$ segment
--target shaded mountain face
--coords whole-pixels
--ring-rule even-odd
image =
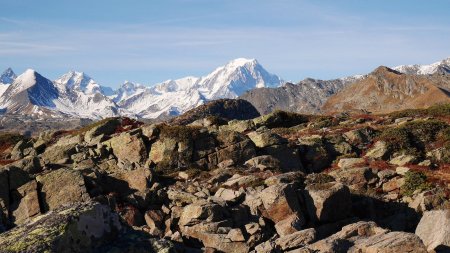
[[[214,100],[190,110],[182,115],[175,118],[169,121],[170,124],[181,125],[186,125],[191,123],[197,120],[204,119],[210,117],[214,117],[220,120],[224,120],[225,122],[231,120],[244,120],[256,118],[260,115],[256,109],[252,104],[247,101],[240,99],[220,99],[218,100]]]
[[[319,113],[322,106],[328,98],[342,89],[349,83],[361,77],[358,76],[340,79],[328,80],[306,79],[296,84],[287,83],[280,87],[276,88],[270,88],[254,89],[247,92],[238,98],[249,101],[253,105],[254,105],[261,114],[267,114],[276,110],[283,110],[300,113]]]
[[[449,91],[446,87],[448,87],[448,76],[444,75],[443,76],[437,75],[429,76],[404,74],[390,68],[381,66],[365,77],[346,87],[343,90],[329,98],[322,108],[324,112],[329,113],[345,111],[361,110],[376,113],[385,113],[398,110],[413,108],[425,108],[437,103],[446,103],[450,102]]]

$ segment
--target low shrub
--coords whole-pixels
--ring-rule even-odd
[[[424,173],[420,172],[412,171],[408,171],[405,175],[404,180],[405,178],[405,182],[404,184],[401,188],[401,193],[406,196],[412,196],[415,191],[419,190],[421,191],[426,190],[431,188],[431,184],[427,181],[427,177]]]
[[[443,117],[450,116],[450,103],[444,103],[442,104],[437,104],[430,107],[426,109],[410,109],[394,112],[389,114],[392,118],[397,119],[395,118],[410,117],[426,116]]]
[[[277,110],[273,112],[255,119],[255,123],[257,123],[257,127],[261,126],[265,126],[269,128],[288,127],[290,127],[309,122],[312,116],[278,110]]]
[[[398,127],[385,129],[379,136],[378,139],[387,142],[388,148],[394,152],[405,152],[409,154],[414,154],[419,155],[426,151],[426,147],[432,143],[438,140],[440,135],[444,135],[445,138],[449,138],[450,126],[445,122],[437,120],[427,120],[423,121],[415,121],[406,123]]]

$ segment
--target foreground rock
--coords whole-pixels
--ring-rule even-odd
[[[107,207],[100,204],[90,202],[88,203],[71,205],[64,208],[58,209],[53,212],[35,218],[31,223],[17,227],[0,235],[0,248],[7,252],[82,252],[91,251],[97,247],[110,242],[121,233],[124,228],[119,221],[119,217],[115,214]]]
[[[345,218],[349,216],[351,209],[350,210],[351,202],[350,193],[348,187],[340,183],[334,182],[330,182],[328,183],[317,183],[309,185],[305,188],[305,197],[307,202],[307,206],[310,217],[316,222],[326,223],[327,222],[334,222]]]
[[[52,210],[66,204],[70,204],[79,202],[83,202],[89,200],[89,196],[86,189],[84,179],[80,172],[72,170],[64,169],[60,169],[37,177],[36,179],[39,184],[42,185],[41,190],[41,197],[44,201],[44,206],[42,207],[44,211]]]
[[[450,142],[446,137],[450,128],[438,115],[435,119],[412,119],[399,125],[395,116],[361,115],[312,116],[279,112],[253,119],[228,122],[219,118],[201,118],[186,125],[155,124],[143,126],[129,119],[105,120],[78,130],[52,133],[41,138],[16,139],[0,150],[0,159],[18,158],[18,161],[0,160],[7,165],[0,168],[0,252],[172,252],[176,247],[179,252],[254,252],[258,253],[299,252],[411,252],[440,251],[448,249],[448,211],[428,211],[448,208],[449,204],[446,178],[447,158],[427,155],[431,151],[446,147]],[[401,167],[393,158],[415,155]],[[0,140],[6,140],[0,133]]]
[[[450,210],[438,210],[434,211],[429,211],[424,213],[416,229],[416,233],[422,240],[427,247],[428,251],[436,250],[438,251],[450,248]]]
[[[316,242],[303,249],[315,252],[359,252],[363,253],[380,252],[392,253],[397,252],[403,252],[426,253],[427,251],[425,246],[418,236],[410,233],[400,232],[391,232],[388,230],[382,229],[372,222],[360,222],[343,227],[341,231],[325,239]],[[309,252],[299,250],[294,252]]]

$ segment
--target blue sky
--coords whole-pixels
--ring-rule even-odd
[[[255,58],[270,72],[277,74],[286,80],[298,81],[306,77],[327,79],[368,72],[380,65],[394,66],[400,64],[431,63],[450,56],[450,1],[444,0],[423,1],[415,0],[342,0],[316,1],[288,0],[152,0],[79,0],[75,1],[23,0],[0,0],[0,70],[11,66],[18,74],[28,68],[33,68],[52,80],[70,70],[84,71],[103,85],[116,87],[126,80],[136,81],[147,85],[189,75],[201,76],[235,58],[242,57]]]

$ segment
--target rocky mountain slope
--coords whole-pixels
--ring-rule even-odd
[[[358,76],[332,80],[320,80],[308,78],[296,84],[287,83],[277,88],[269,88],[255,89],[248,91],[238,98],[246,100],[253,104],[261,114],[266,114],[278,110],[285,110],[300,113],[319,113],[322,106],[329,97],[343,89],[348,84],[360,78],[362,78]]]
[[[423,109],[402,111],[384,115],[333,116],[305,115],[279,111],[252,119],[224,121],[219,120],[203,125],[196,123],[185,125],[186,121],[146,125],[128,118],[109,118],[79,129],[41,133],[39,137],[31,138],[9,133],[0,134],[0,222],[0,251],[9,252],[283,252],[445,252],[450,246],[447,239],[450,235],[449,187],[450,179],[450,103]]]
[[[346,87],[338,93],[330,97],[326,102],[322,108],[323,111],[329,113],[347,111],[366,111],[378,113],[382,113],[391,112],[396,110],[420,108],[425,108],[437,103],[448,103],[450,100],[450,90],[448,84],[450,79],[450,75],[442,75],[436,74],[432,76],[404,74],[392,69],[381,66],[376,69],[365,77]]]

